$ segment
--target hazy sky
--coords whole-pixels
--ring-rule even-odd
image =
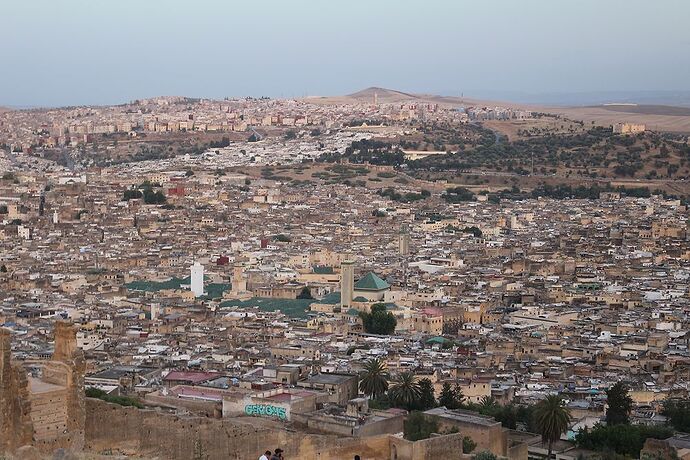
[[[180,95],[204,97],[257,96],[287,97],[346,94],[373,85],[409,91],[489,97],[506,92],[544,93],[625,90],[690,90],[690,0],[271,0],[0,0],[0,105],[19,106],[116,103],[158,95]]]

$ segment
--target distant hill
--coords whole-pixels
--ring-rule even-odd
[[[690,107],[686,107],[663,105],[654,105],[622,104],[605,104],[605,105],[598,106],[604,109],[617,112],[631,113],[649,115],[680,116],[685,117],[690,116]]]
[[[388,104],[395,104],[409,102],[429,103],[455,106],[464,105],[507,105],[507,103],[502,103],[495,101],[485,101],[474,99],[424,94],[416,94],[390,89],[379,87],[370,87],[351,94],[340,96],[313,96],[305,99],[310,103],[327,105],[373,103],[375,93],[379,103]]]
[[[377,87],[370,87],[363,90],[347,95],[346,97],[362,102],[373,101],[375,94],[378,101],[382,103],[394,103],[408,101],[414,99],[419,99],[419,96],[400,91]]]
[[[375,93],[379,103],[388,104],[396,104],[408,102],[429,103],[447,106],[513,107],[531,111],[558,114],[574,120],[578,120],[603,126],[609,126],[616,123],[626,122],[646,124],[648,128],[653,130],[686,133],[690,132],[690,112],[687,107],[667,105],[651,105],[618,104],[585,106],[563,106],[480,99],[463,97],[408,93],[401,91],[379,87],[370,87],[351,94],[340,96],[310,97],[305,100],[311,103],[323,105],[354,104],[369,104],[373,103]]]

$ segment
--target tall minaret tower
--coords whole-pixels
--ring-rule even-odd
[[[410,237],[407,225],[403,224],[400,229],[399,238],[399,255],[403,257],[407,256],[409,253]]]
[[[204,295],[204,266],[199,263],[200,262],[195,262],[190,269],[191,275],[191,290],[194,294],[196,298]]]
[[[244,270],[244,265],[240,262],[235,262],[233,266],[232,288],[232,292],[238,294],[247,292],[247,283],[243,276]]]
[[[374,92],[373,101],[375,106],[379,105],[378,104],[378,96],[377,92]]]
[[[354,287],[354,260],[346,260],[341,263],[341,309],[349,308],[352,303]]]
[[[403,276],[403,287],[407,288],[408,266],[408,258],[410,251],[410,236],[407,224],[403,224],[400,229],[399,236],[398,235],[399,241],[399,253],[401,265]]]

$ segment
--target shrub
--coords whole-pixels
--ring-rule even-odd
[[[132,407],[143,408],[144,406],[138,399],[124,396],[117,396],[108,394],[104,391],[97,388],[90,387],[85,389],[85,395],[88,397],[99,399],[107,402],[116,404],[127,407],[131,406]]]

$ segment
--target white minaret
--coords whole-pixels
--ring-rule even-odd
[[[200,262],[195,262],[191,269],[191,291],[194,293],[195,297],[201,297],[204,293],[204,282],[203,284],[204,276],[204,266],[199,263]]]
[[[57,210],[54,210],[52,218],[53,224],[58,224],[59,222],[59,216]]]
[[[159,316],[160,310],[160,304],[156,303],[152,303],[151,306],[151,320],[157,320]]]

